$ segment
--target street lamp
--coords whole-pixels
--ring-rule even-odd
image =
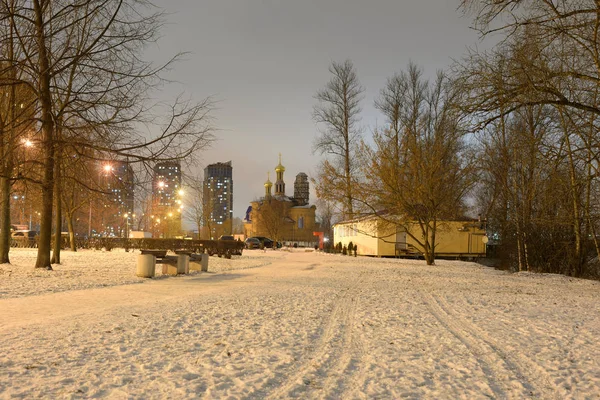
[[[98,179],[97,186],[103,190],[104,190],[104,185],[109,172],[113,171],[113,166],[107,163],[102,165],[101,168],[98,172]],[[93,203],[96,202],[93,197],[90,196],[89,202],[90,202],[89,210],[88,231],[88,238],[92,238],[92,215]],[[101,222],[96,233],[99,234],[104,231],[104,211],[105,210],[101,209]],[[103,175],[105,179],[103,180]]]

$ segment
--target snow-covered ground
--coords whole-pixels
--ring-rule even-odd
[[[600,399],[600,283],[553,275],[510,274],[471,263],[442,261],[428,268],[422,261],[358,258],[314,253],[252,250],[230,260],[210,257],[208,273],[150,279],[135,278],[135,253],[87,251],[62,253],[63,264],[50,271],[35,271],[33,250],[11,250],[11,265],[0,264],[0,398],[223,398],[434,399],[523,399]]]

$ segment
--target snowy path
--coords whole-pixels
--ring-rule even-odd
[[[437,266],[427,267],[422,262],[357,258],[308,253],[263,253],[255,251],[244,260],[232,260],[228,271],[163,279],[74,291],[56,284],[55,293],[32,294],[35,288],[13,271],[12,280],[0,282],[9,297],[0,299],[0,372],[0,398],[252,398],[365,399],[370,398],[489,399],[595,399],[600,391],[600,283],[551,275],[509,274],[468,263],[439,261]],[[76,289],[84,283],[72,282],[63,284]],[[24,296],[9,288],[18,283]],[[132,262],[133,255],[123,254],[123,258]]]

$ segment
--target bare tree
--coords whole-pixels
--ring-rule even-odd
[[[599,115],[600,107],[594,96],[584,96],[586,91],[600,84],[600,54],[597,50],[600,30],[600,7],[595,1],[587,0],[560,1],[540,0],[525,1],[520,0],[463,0],[461,4],[464,12],[474,17],[475,27],[484,36],[491,34],[505,34],[505,39],[489,53],[471,52],[467,64],[472,66],[471,85],[478,88],[470,100],[477,105],[479,112],[491,113],[490,118],[497,117],[499,100],[505,105],[502,112],[509,113],[520,107],[543,104],[567,107]],[[514,57],[509,68],[503,68],[505,90],[501,93],[494,93],[489,77],[498,75],[488,73],[497,64],[492,60],[518,42],[536,43],[535,47],[528,47],[534,53],[529,57]]]
[[[203,184],[203,180],[199,177],[191,177],[186,179],[186,188],[187,186],[190,201],[187,204],[184,212],[187,218],[191,219],[196,225],[200,238],[205,239],[210,239],[212,224],[210,216],[212,209],[212,204],[205,201],[205,189]]]
[[[257,209],[255,215],[257,220],[256,223],[260,231],[264,230],[275,243],[280,242],[287,227],[287,225],[295,223],[291,221],[288,216],[290,206],[290,202],[279,200],[273,197],[261,201],[258,211]]]
[[[211,103],[209,98],[197,104],[179,99],[171,107],[160,132],[152,137],[135,132],[139,124],[155,125],[156,118],[149,100],[150,91],[161,82],[159,74],[166,66],[155,67],[141,59],[140,54],[145,44],[156,39],[163,14],[153,11],[150,3],[143,0],[122,0],[118,1],[98,0],[59,1],[39,0],[3,0],[1,4],[6,19],[10,21],[10,34],[17,38],[21,57],[17,64],[27,78],[25,82],[36,92],[40,132],[41,160],[43,167],[41,182],[43,202],[38,257],[35,267],[51,269],[50,250],[50,239],[56,175],[54,165],[63,143],[69,142],[74,147],[94,149],[96,155],[108,159],[114,157],[130,157],[131,161],[146,162],[190,157],[211,141],[209,118]]]
[[[242,219],[238,217],[234,217],[232,221],[232,234],[243,234],[244,232],[244,227]]]
[[[28,149],[32,144],[27,135],[32,124],[31,116],[32,112],[30,93],[24,85],[10,84],[11,78],[3,79],[0,71],[0,106],[0,156],[1,160],[0,167],[0,263],[9,263],[9,251],[11,226],[10,213],[10,200],[13,184],[17,181],[23,179],[26,168],[26,154]],[[6,82],[6,86],[1,84]]]
[[[436,234],[443,220],[462,216],[464,211],[464,199],[473,182],[471,177],[472,171],[464,140],[465,132],[458,109],[454,107],[458,94],[447,77],[441,71],[433,83],[423,79],[422,70],[410,63],[408,70],[390,79],[376,105],[385,114],[389,128],[380,133],[377,129],[374,134],[374,148],[363,143],[362,162],[366,181],[356,198],[361,201],[368,214],[375,215],[409,235],[418,243],[428,264],[433,264],[435,260]],[[415,223],[419,228],[419,234],[413,234],[409,227]]]
[[[358,167],[354,161],[356,148],[360,140],[360,130],[359,124],[361,110],[360,103],[363,98],[364,89],[360,84],[353,65],[351,61],[347,60],[342,63],[332,63],[329,70],[332,75],[331,79],[322,90],[318,91],[315,97],[318,102],[313,111],[313,118],[316,123],[323,126],[320,136],[314,144],[314,150],[322,155],[325,154],[329,157],[322,163],[318,174],[316,190],[319,197],[331,200],[341,200],[344,216],[351,219],[354,213],[353,196],[353,179]]]
[[[594,274],[588,267],[589,249],[593,243],[596,256],[600,254],[600,247],[594,235],[599,221],[594,193],[597,187],[598,149],[597,128],[600,115],[598,55],[599,9],[597,2],[582,0],[559,2],[541,0],[465,1],[461,2],[465,11],[474,14],[476,26],[484,36],[490,33],[503,33],[506,37],[489,52],[471,52],[457,67],[459,84],[466,95],[464,107],[482,134],[482,190],[489,198],[481,203],[490,214],[490,224],[498,234],[503,255],[514,269],[564,273],[578,276]]]
[[[25,143],[32,144],[27,135],[33,124],[33,116],[35,112],[32,89],[22,82],[23,72],[17,66],[21,55],[12,19],[3,17],[4,12],[14,11],[17,6],[16,1],[12,0],[0,5],[0,67],[0,156],[1,160],[0,167],[0,263],[9,263],[10,227],[10,196],[12,184],[18,179],[22,178],[23,169],[15,170],[24,160],[17,160],[18,155],[22,155]]]
[[[336,213],[333,204],[324,199],[319,198],[316,205],[318,212],[318,217],[320,221],[320,227],[326,237],[331,240],[333,239],[333,231],[332,227],[334,222],[334,218]]]
[[[69,160],[69,163],[59,163],[62,169],[61,173],[61,180],[55,180],[61,184],[57,186],[57,193],[60,198],[61,208],[54,218],[61,224],[56,226],[55,235],[55,241],[58,241],[60,247],[61,235],[59,225],[62,229],[62,218],[57,218],[64,211],[69,237],[70,251],[76,251],[75,230],[75,221],[77,213],[89,206],[88,233],[91,237],[91,203],[96,199],[106,197],[108,193],[105,188],[100,186],[99,174],[96,170],[98,164],[89,157],[77,154],[71,147],[67,146],[63,148]],[[53,252],[54,263],[60,263],[59,254],[55,248]]]

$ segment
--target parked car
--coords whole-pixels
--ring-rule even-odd
[[[275,243],[272,239],[265,237],[255,237],[253,238],[258,239],[263,246],[263,247],[268,248],[273,248]]]
[[[220,241],[235,242],[235,250],[230,254],[237,255],[242,255],[242,250],[244,246],[244,243],[240,240],[236,240],[234,236],[230,235],[221,235],[218,240]],[[232,247],[229,244],[228,245],[228,247]]]
[[[245,245],[246,249],[257,249],[261,247],[261,243],[258,238],[252,237],[251,238],[247,238],[245,241]]]

